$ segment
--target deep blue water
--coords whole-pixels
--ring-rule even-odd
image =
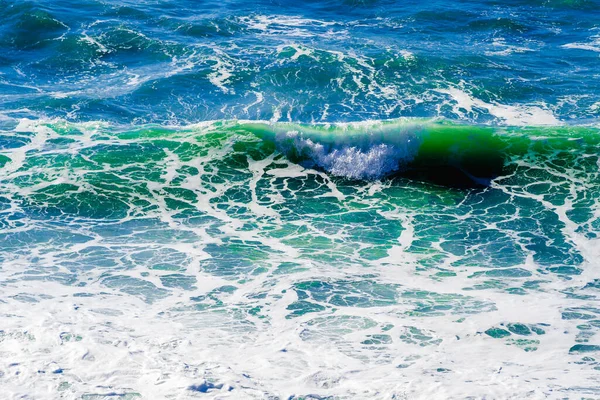
[[[123,123],[192,123],[206,120],[239,118],[307,122],[442,116],[480,122],[495,122],[500,118],[481,107],[464,115],[453,108],[456,99],[436,90],[456,88],[484,102],[539,107],[550,111],[561,121],[577,123],[596,118],[600,114],[599,41],[600,8],[597,1],[569,0],[535,0],[527,1],[303,1],[299,2],[255,1],[81,1],[2,1],[0,37],[1,108],[22,115],[60,117],[72,120],[105,120]]]

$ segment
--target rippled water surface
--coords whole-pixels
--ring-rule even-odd
[[[596,0],[422,1],[149,1],[0,1],[0,397],[8,399],[466,399],[575,399],[600,397],[600,127],[600,3]]]

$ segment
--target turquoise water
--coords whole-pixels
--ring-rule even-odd
[[[599,397],[600,321],[598,259],[600,252],[600,57],[600,5],[594,1],[429,2],[357,1],[298,2],[62,1],[0,2],[0,392],[2,398],[65,399],[212,398],[218,399],[591,398]]]

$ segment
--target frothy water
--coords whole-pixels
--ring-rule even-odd
[[[347,125],[328,127],[311,132],[311,128],[299,126],[305,131],[292,130],[296,127],[283,125],[274,127],[277,131],[275,140],[277,149],[305,166],[320,168],[336,176],[354,179],[380,179],[406,168],[410,162],[414,160],[421,142],[420,132],[423,128],[417,124],[406,123],[406,125],[391,122],[385,123],[372,122],[360,125]]]
[[[600,252],[600,157],[597,2],[591,1],[429,2],[342,1],[272,2],[207,1],[115,2],[0,2],[0,376],[1,399],[281,399],[594,398],[600,396],[597,378],[600,367],[600,282],[597,269]]]
[[[594,393],[597,282],[593,266],[598,253],[598,133],[596,128],[480,128],[432,120],[406,120],[344,125],[299,125],[218,121],[185,127],[116,127],[109,124],[23,120],[6,134],[1,190],[3,199],[2,314],[3,389],[11,396],[51,398],[59,392],[68,397],[103,398],[113,393],[131,398],[183,396],[205,393],[214,397],[263,398],[270,396],[412,397],[519,396],[536,398],[552,393]],[[464,177],[439,182],[435,177],[460,164],[483,176],[498,175],[487,185],[460,189]],[[356,181],[356,177],[386,179]],[[418,173],[436,171],[435,176]]]

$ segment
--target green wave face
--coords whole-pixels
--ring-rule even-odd
[[[421,119],[402,119],[404,120],[374,121],[354,124],[312,125],[288,124],[240,124],[238,128],[252,133],[267,143],[274,143],[276,151],[295,163],[325,171],[333,176],[364,180],[385,179],[396,176],[445,185],[452,187],[489,185],[493,179],[510,173],[517,160],[528,160],[534,157],[547,157],[565,160],[560,162],[568,164],[574,162],[572,153],[583,150],[593,152],[600,141],[597,127],[493,127],[462,125],[446,121]]]

